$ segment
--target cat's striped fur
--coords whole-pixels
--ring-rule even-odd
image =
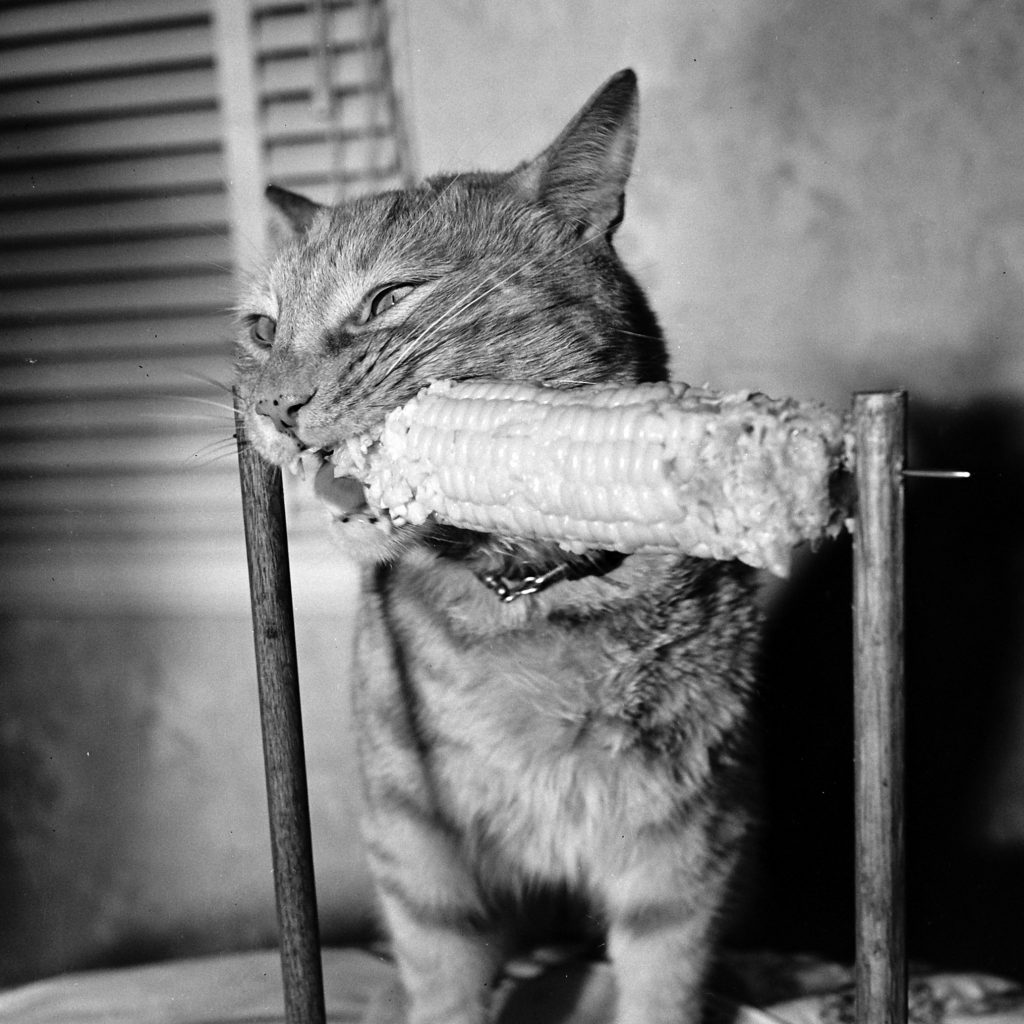
[[[682,557],[637,555],[590,565],[547,545],[523,545],[426,526],[382,532],[359,508],[333,526],[339,542],[365,565],[367,583],[355,691],[369,854],[407,995],[410,1024],[478,1024],[486,1020],[495,980],[538,899],[584,908],[583,920],[602,928],[618,978],[618,1024],[682,1024],[699,1020],[701,987],[720,911],[749,821],[749,706],[758,625],[748,573],[737,566]],[[637,115],[635,78],[623,71],[598,92],[542,156],[508,173],[455,175],[327,210],[286,192],[275,196],[297,231],[247,301],[252,337],[240,345],[239,381],[248,403],[247,430],[266,458],[284,465],[304,448],[332,447],[369,428],[432,378],[486,376],[572,384],[662,377],[666,361],[653,316],[611,246],[632,161]],[[480,578],[563,568],[563,580],[534,595],[501,604]]]

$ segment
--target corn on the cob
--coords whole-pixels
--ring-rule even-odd
[[[842,516],[830,497],[830,480],[847,457],[844,418],[821,407],[749,393],[720,394],[683,385],[593,386],[564,390],[497,381],[472,381],[463,383],[437,382],[388,417],[378,439],[366,438],[334,453],[335,476],[356,476],[365,484],[369,504],[387,512],[394,522],[421,523],[430,515],[447,524],[519,538],[555,540],[572,551],[601,547],[626,553],[644,550],[678,550],[701,557],[734,558],[785,575],[793,545],[838,530]]]

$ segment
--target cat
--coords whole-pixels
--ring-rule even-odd
[[[334,481],[329,464],[316,478],[333,515],[331,533],[364,574],[354,694],[369,859],[405,993],[409,1024],[478,1024],[491,1019],[491,1002],[504,960],[517,950],[519,925],[539,922],[526,909],[545,894],[600,928],[616,979],[616,1024],[684,1024],[701,1018],[703,986],[730,886],[752,819],[752,701],[760,624],[751,572],[741,565],[667,554],[573,556],[553,544],[527,543],[430,524],[393,526],[371,513],[352,481]],[[638,382],[666,377],[666,351],[655,317],[613,248],[638,133],[636,76],[626,69],[599,89],[546,150],[509,172],[441,175],[408,190],[384,192],[329,208],[273,186],[267,192],[294,232],[246,297],[236,373],[248,437],[265,459],[284,467],[300,455],[313,461],[367,430],[433,379],[503,378],[570,387],[592,382]]]

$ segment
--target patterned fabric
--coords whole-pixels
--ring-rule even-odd
[[[0,993],[0,1024],[284,1024],[279,958],[274,951],[263,951],[56,977]],[[768,954],[732,958],[725,966],[722,980],[712,994],[712,1006],[728,1024],[853,1024],[853,992],[849,968],[807,957],[785,957]],[[505,999],[498,1024],[612,1024],[615,985],[608,965],[545,953],[515,967],[503,985]],[[910,985],[910,1024],[1024,1024],[1024,987],[985,975],[914,973]],[[323,953],[328,1024],[395,1024],[402,1016],[394,967],[382,955],[365,951],[328,949]]]
[[[913,973],[908,983],[908,1024],[1017,1024],[1024,1021],[1024,988],[1010,981],[983,975],[965,974]],[[767,1007],[768,1021],[789,1024],[856,1024],[854,986],[848,979],[840,987],[824,992],[819,991]],[[853,972],[841,969],[847,976]]]

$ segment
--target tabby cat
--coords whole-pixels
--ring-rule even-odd
[[[617,1024],[682,1024],[700,1019],[702,987],[721,909],[749,821],[749,706],[758,623],[749,573],[738,565],[663,554],[572,556],[550,543],[524,543],[432,525],[395,527],[372,516],[354,482],[333,480],[329,464],[317,480],[333,515],[332,533],[366,575],[354,697],[367,811],[363,829],[412,1024],[479,1024],[489,1018],[495,984],[535,900],[550,896],[555,907],[583,907],[581,919],[600,928],[617,979]],[[624,70],[598,91],[545,152],[509,172],[435,176],[419,186],[326,207],[272,186],[268,194],[295,231],[247,297],[237,370],[249,438],[266,459],[284,467],[302,453],[314,461],[367,430],[433,379],[486,377],[543,382],[566,388],[590,382],[662,379],[667,358],[654,316],[612,247],[637,136],[637,92],[634,74]]]

